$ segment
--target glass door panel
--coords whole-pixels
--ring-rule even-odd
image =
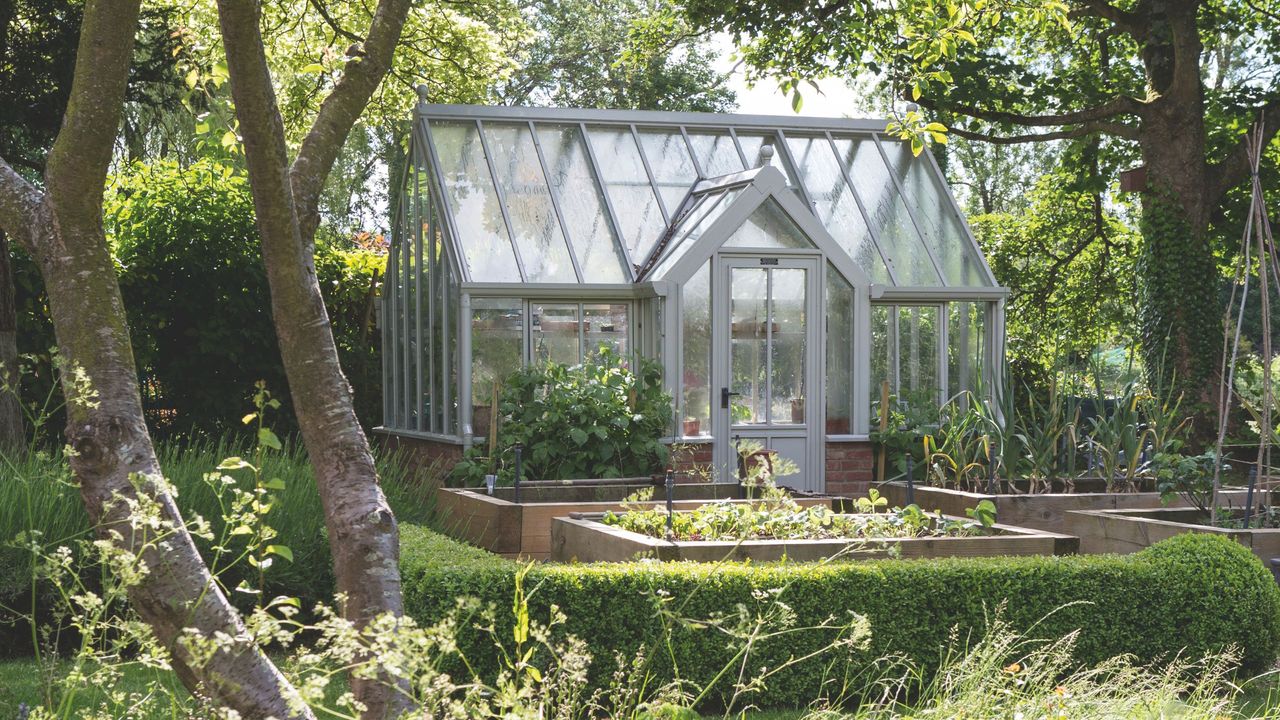
[[[806,309],[807,270],[798,268],[770,269],[770,296],[771,336],[769,340],[770,354],[770,421],[774,424],[805,424],[806,338]]]
[[[768,363],[769,359],[768,304],[768,270],[749,268],[732,268],[731,273],[731,338],[730,417],[732,424],[758,425],[768,423]]]

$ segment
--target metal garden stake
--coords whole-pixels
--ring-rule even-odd
[[[914,485],[913,456],[909,450],[906,456],[907,490],[907,504],[914,504]]]
[[[673,502],[674,480],[673,470],[669,467],[666,472],[665,480],[666,504],[667,515],[666,522],[666,530],[669,539],[674,536],[673,519]]]
[[[514,503],[519,504],[521,500],[520,493],[522,469],[522,445],[518,441],[514,446],[514,469],[515,473],[514,484]]]

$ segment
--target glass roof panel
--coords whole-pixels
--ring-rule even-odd
[[[829,143],[825,137],[790,136],[787,140],[790,153],[806,189],[814,204],[817,217],[854,262],[865,271],[874,283],[890,284],[891,280],[885,265],[876,248],[863,216],[849,187],[845,182],[839,166]],[[936,273],[933,282],[916,284],[938,284]]]
[[[875,229],[879,246],[897,272],[900,285],[937,285],[937,274],[930,261],[922,239],[886,167],[873,139],[869,138],[856,139],[835,137],[834,141],[837,153]]]
[[[738,132],[737,135],[739,143],[750,167],[760,167],[760,151],[766,140],[775,150],[770,160],[769,164],[782,172],[787,177],[788,185],[793,186],[797,184],[791,171],[782,160],[782,154],[778,147],[779,143],[776,135]]]
[[[768,197],[725,241],[724,246],[730,247],[807,249],[814,247],[813,243],[784,210],[774,197]]]
[[[905,142],[885,141],[882,145],[890,167],[901,183],[905,195],[914,205],[916,219],[925,225],[922,229],[948,284],[952,286],[987,286],[991,284],[984,271],[969,238],[940,178],[931,168],[928,158],[914,156]]]
[[[620,232],[624,234],[625,244],[632,262],[640,262],[647,256],[666,228],[666,222],[659,206],[634,137],[628,127],[590,126],[588,130],[589,139],[600,166],[600,171],[614,211]]]
[[[519,250],[528,282],[574,283],[578,280],[538,157],[532,134],[527,124],[490,123],[484,125],[484,132],[494,159],[494,169],[511,224],[511,233]]]
[[[546,163],[549,183],[558,200],[567,231],[585,283],[629,283],[629,277],[614,229],[610,222],[603,192],[594,177],[584,141],[578,125],[538,123],[536,127],[538,139]]]
[[[676,232],[668,246],[668,249],[649,275],[653,277],[660,278],[670,271],[706,231],[733,203],[741,193],[742,188],[738,187],[713,195],[706,196]]]
[[[739,172],[746,169],[732,137],[726,132],[689,131],[689,140],[699,164],[704,178],[712,178]]]
[[[651,170],[656,184],[669,213],[674,215],[691,187],[698,180],[698,175],[686,143],[678,128],[672,129],[642,129],[638,131],[642,148]]]
[[[475,122],[437,121],[429,123],[440,163],[440,173],[459,236],[458,240],[471,280],[481,282],[521,282],[522,278],[483,150],[478,130]]]

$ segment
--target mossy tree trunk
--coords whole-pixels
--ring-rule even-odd
[[[403,614],[397,524],[381,490],[369,444],[356,416],[351,389],[343,374],[314,266],[314,238],[319,222],[318,198],[345,140],[388,70],[409,10],[410,0],[379,0],[359,57],[352,60],[322,105],[293,162],[289,161],[282,120],[266,60],[260,29],[261,7],[255,0],[218,0],[220,22],[237,116],[240,123],[263,254],[271,290],[272,310],[297,419],[314,472],[325,513],[338,591],[346,596],[345,616],[360,625],[383,613]],[[351,678],[356,698],[366,706],[365,718],[395,717],[404,709],[405,696],[387,682]]]
[[[0,229],[0,453],[16,453],[21,451],[25,443],[24,421],[18,385],[19,375],[17,340],[17,310],[15,302],[15,292],[9,245],[7,235]]]
[[[1142,56],[1152,99],[1144,106],[1138,141],[1147,172],[1147,186],[1143,192],[1141,226],[1143,244],[1138,266],[1140,337],[1149,385],[1182,394],[1187,407],[1203,417],[1217,405],[1223,328],[1218,289],[1220,280],[1209,235],[1210,218],[1223,193],[1210,190],[1212,171],[1207,159],[1204,94],[1200,71],[1202,47],[1196,19],[1198,3],[1179,0],[1157,0],[1149,4]],[[1211,432],[1207,423],[1201,423],[1199,435]]]
[[[0,159],[0,226],[35,257],[46,287],[59,350],[68,370],[61,375],[68,404],[66,438],[72,452],[70,463],[98,536],[131,553],[141,553],[149,571],[129,592],[131,604],[173,654],[175,668],[186,686],[249,718],[307,718],[311,714],[292,711],[285,698],[293,689],[248,635],[240,617],[213,580],[183,523],[173,499],[156,480],[161,472],[144,419],[131,344],[115,270],[103,230],[101,198],[120,120],[140,0],[88,0],[85,5],[72,89],[62,127],[47,159],[43,191],[36,189]],[[177,531],[160,547],[144,541],[146,533],[135,532],[128,506],[112,497],[135,498],[145,493]],[[207,663],[197,665],[179,639],[189,627],[208,637],[223,633],[228,641]]]

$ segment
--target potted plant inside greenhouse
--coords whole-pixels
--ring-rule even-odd
[[[799,491],[862,495],[872,481],[871,412],[876,320],[901,319],[904,344],[937,357],[937,368],[917,362],[919,381],[979,393],[995,392],[1002,378],[1005,289],[997,285],[931,153],[913,154],[909,144],[886,134],[884,121],[694,113],[436,105],[423,102],[415,107],[409,159],[397,193],[383,313],[385,415],[380,430],[397,444],[432,457],[461,458],[468,448],[485,444],[484,406],[492,406],[493,382],[505,387],[512,371],[548,363],[572,367],[584,362],[603,340],[632,366],[649,360],[670,403],[660,427],[660,444],[688,446],[718,483],[738,482],[737,445],[748,440],[794,460],[799,472],[779,482]],[[529,481],[573,479],[530,476]]]

